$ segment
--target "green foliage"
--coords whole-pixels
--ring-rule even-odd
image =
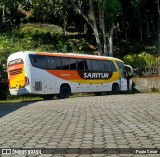
[[[63,29],[60,27],[56,25],[52,24],[48,25],[50,24],[46,24],[37,23],[33,24],[28,24],[22,25],[20,31],[23,33],[31,33],[33,34],[37,32],[43,33],[41,32],[45,33],[50,32],[52,34],[61,34],[63,33]]]
[[[156,67],[160,66],[160,56],[157,57],[145,52],[141,52],[143,53],[137,54],[131,55],[131,54],[124,57],[123,59],[125,63],[130,65],[136,70],[140,73],[143,71],[145,71],[147,68],[148,72],[150,70],[152,70],[152,68],[158,68]]]
[[[121,2],[120,4],[119,0],[105,0],[106,2],[106,8],[107,14],[109,14],[107,18],[108,18],[109,23],[115,22],[114,21],[117,19],[118,13],[119,15],[122,9]]]
[[[155,57],[152,55],[148,53],[144,52],[141,52],[143,53],[136,55],[138,54],[131,55],[131,54],[124,57],[123,59],[125,63],[130,65],[134,67],[137,66],[139,66],[141,68],[146,67],[150,68],[154,66],[156,62],[157,65],[159,58],[160,57]],[[156,61],[157,59],[157,63]]]
[[[6,64],[7,59],[9,55],[15,52],[20,51],[24,51],[28,50],[35,51],[60,52],[64,52],[64,53],[68,52],[87,51],[88,49],[88,43],[86,40],[78,38],[79,39],[73,39],[77,36],[72,35],[68,36],[64,36],[62,32],[62,28],[59,27],[54,25],[49,25],[35,24],[35,27],[32,23],[32,25],[26,24],[28,25],[23,25],[23,27],[19,30],[15,30],[11,32],[6,33],[1,36],[0,37],[0,61],[1,61]]]
[[[0,62],[0,99],[3,100],[7,99],[8,94],[9,96],[8,82],[6,70],[6,64],[1,63],[4,61],[2,59]]]

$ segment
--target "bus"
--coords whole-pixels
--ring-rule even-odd
[[[27,51],[23,52],[17,52],[10,55],[7,60],[7,66],[9,85],[9,90],[11,95],[29,95],[27,94],[41,95],[45,99],[52,99],[56,95],[57,97],[62,99],[67,98],[74,93],[79,93],[88,92],[95,93],[95,95],[100,95],[104,92],[112,92],[112,94],[117,94],[121,91],[131,91],[132,87],[132,81],[130,78],[130,72],[132,71],[132,67],[128,65],[125,65],[123,61],[117,58],[111,57],[100,56],[80,54],[68,53],[58,53],[38,52],[34,52]]]

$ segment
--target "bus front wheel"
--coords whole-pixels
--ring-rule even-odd
[[[118,94],[119,94],[120,90],[119,87],[120,86],[116,83],[112,85],[112,93],[113,95]]]
[[[60,88],[60,92],[57,97],[60,99],[64,99],[69,97],[71,93],[71,90],[69,86],[67,85],[62,85]]]

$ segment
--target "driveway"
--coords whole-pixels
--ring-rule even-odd
[[[148,156],[160,156],[160,93],[150,94],[128,94],[114,95],[79,97],[64,99],[58,99],[47,101],[40,101],[24,102],[13,104],[0,104],[0,148],[7,148],[18,149],[23,148],[25,151],[33,148],[37,150],[37,155],[31,155],[41,157],[56,156],[62,156],[75,157],[82,156],[86,157],[91,156],[111,156],[115,157],[122,156],[141,156],[139,157]],[[0,155],[1,156],[17,156],[18,153],[15,151],[14,155]],[[25,154],[19,156],[28,156],[23,152]],[[42,150],[42,156],[39,150]],[[42,148],[47,148],[43,150]]]

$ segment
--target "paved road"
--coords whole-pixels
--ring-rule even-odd
[[[99,153],[100,149],[90,155],[86,152],[90,150],[85,148],[123,148],[118,150],[123,151],[124,148],[160,148],[160,94],[144,94],[122,95],[108,95],[96,97],[95,96],[70,98],[62,100],[55,99],[55,100],[46,101],[20,102],[22,103],[0,105],[0,148],[54,148],[69,148],[69,151],[77,151],[70,148],[81,148],[80,152],[84,150],[84,154],[80,154],[76,153],[63,155],[53,154],[37,155],[38,157],[49,156],[59,156],[78,157],[76,156],[85,157],[94,156],[98,157],[105,156],[111,156],[115,157],[122,156],[138,156],[131,154],[114,154],[115,149],[103,150],[113,152],[113,154]],[[143,155],[137,155],[141,157],[146,156],[160,156],[160,154],[157,155],[145,154]],[[27,155],[19,155],[23,157]],[[0,156],[6,156],[5,154]],[[9,155],[14,156],[18,155]]]

